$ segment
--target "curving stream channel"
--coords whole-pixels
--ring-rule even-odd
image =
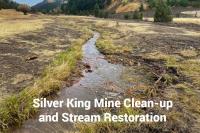
[[[123,80],[122,76],[125,69],[122,65],[116,65],[112,64],[105,60],[103,55],[98,51],[95,45],[96,41],[100,37],[100,33],[94,32],[94,36],[84,44],[83,49],[83,62],[87,64],[91,67],[92,72],[83,71],[83,76],[78,83],[76,83],[70,87],[65,88],[61,90],[53,100],[61,100],[65,101],[68,98],[76,98],[79,100],[88,100],[92,101],[96,98],[110,98],[112,99],[121,97],[124,91],[129,85]],[[58,122],[54,123],[53,122],[49,123],[40,123],[38,120],[39,115],[34,118],[27,120],[20,129],[16,129],[16,130],[11,132],[18,133],[64,133],[72,131],[75,131],[74,125],[71,123]],[[45,108],[40,110],[39,114],[55,114],[55,112],[59,112],[59,114],[63,113],[80,114],[84,115],[87,114],[94,114],[99,113],[95,109],[87,110],[83,108],[70,108],[65,107],[61,108]]]

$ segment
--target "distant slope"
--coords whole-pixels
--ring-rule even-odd
[[[149,6],[150,6],[148,2],[147,1],[149,0],[112,0],[111,4],[106,8],[106,10],[116,13],[122,13],[134,11],[139,9],[142,2],[144,5],[145,10],[146,8],[147,10]],[[174,1],[174,4],[173,2],[169,3],[168,3],[171,7],[175,8],[179,8],[181,7],[186,9],[187,7],[200,8],[200,0],[189,0],[185,3],[184,1],[186,0],[171,0],[169,1]],[[155,1],[155,2],[158,0],[152,0],[150,1]],[[166,1],[167,3],[167,0],[163,0]]]
[[[41,11],[48,12],[56,8],[60,7],[61,3],[62,5],[62,0],[45,0],[41,2],[33,6],[32,5],[32,9],[38,10]]]
[[[143,1],[144,0],[112,0],[112,2],[110,6],[108,7],[107,8],[108,11],[113,11],[111,12],[119,13],[128,12],[138,10],[140,6]],[[145,3],[146,2],[144,2],[145,9],[147,6]]]

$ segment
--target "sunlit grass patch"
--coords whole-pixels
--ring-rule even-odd
[[[26,20],[20,20],[10,21],[6,21],[0,22],[0,37],[5,37],[7,36],[21,33],[26,32],[42,29],[44,26],[44,24],[46,24],[51,20],[45,19],[47,20],[42,19],[28,20],[24,19]]]
[[[145,58],[157,60],[161,60],[165,61],[165,64],[167,68],[171,67],[175,68],[182,73],[188,77],[192,79],[194,84],[200,85],[200,77],[199,79],[200,75],[200,63],[199,59],[191,59],[180,61],[175,57],[177,56],[172,55],[168,55],[163,53],[157,52],[159,53],[151,53],[147,55],[146,56]],[[184,53],[185,54],[189,56],[189,55],[192,56],[196,55],[196,52],[191,51],[187,52],[189,51],[184,51],[182,54]]]
[[[152,53],[148,53],[144,55],[144,58],[149,59],[156,60],[154,61],[158,60],[162,60],[165,61],[166,66],[169,67],[178,67],[177,60],[177,58],[175,56],[166,54],[164,53],[158,52],[154,52]]]
[[[101,34],[101,38],[98,40],[96,45],[99,49],[101,51],[105,53],[111,54],[114,53],[128,53],[132,52],[133,48],[125,42],[122,42],[125,44],[116,44],[115,42],[121,37],[120,34],[116,34],[112,32],[106,31],[99,30],[101,31],[99,31]]]
[[[191,60],[186,60],[182,62],[181,61],[180,67],[182,72],[187,76],[191,77],[193,79],[194,83],[195,84],[199,86],[200,84],[200,60],[198,59],[189,59]]]
[[[195,50],[191,50],[187,49],[189,50],[184,50],[180,51],[180,54],[185,57],[193,57],[198,55],[198,54]]]
[[[118,53],[131,52],[132,50],[132,48],[127,46],[117,45],[113,44],[112,41],[108,40],[102,40],[104,39],[97,41],[97,47],[102,51],[106,53],[111,53],[109,54],[114,53]]]
[[[198,24],[199,26],[200,22],[200,19],[198,18],[173,18],[173,22],[175,23],[186,24]],[[154,19],[150,17],[146,17],[145,19],[144,17],[144,20],[149,21],[153,21]]]
[[[21,12],[19,12],[14,9],[1,9],[0,12],[0,20],[8,19],[12,19],[23,18],[23,19],[30,18],[30,15],[25,15]]]
[[[196,24],[200,25],[200,18],[175,18],[172,20],[176,23],[180,23],[187,24],[189,23]]]

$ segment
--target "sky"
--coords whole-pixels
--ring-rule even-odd
[[[16,2],[30,5],[31,6],[32,6],[44,0],[15,0]]]

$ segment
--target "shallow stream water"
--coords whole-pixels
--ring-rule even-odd
[[[129,85],[123,81],[122,76],[123,72],[125,68],[121,65],[117,65],[109,63],[104,57],[97,49],[95,45],[96,41],[100,36],[100,34],[95,32],[93,37],[89,40],[86,43],[83,47],[83,62],[92,68],[90,68],[90,72],[84,70],[83,76],[78,83],[76,83],[70,87],[63,88],[53,100],[61,100],[65,101],[68,98],[76,98],[79,100],[88,100],[92,101],[96,98],[115,98],[120,96]],[[75,131],[74,124],[70,123],[56,122],[42,123],[38,121],[39,115],[34,118],[27,120],[22,126],[21,128],[12,132],[17,133],[64,133],[72,131]],[[70,108],[65,107],[61,108],[44,108],[40,110],[39,114],[55,114],[55,112],[59,112],[59,114],[65,113],[78,114],[84,115],[87,114],[95,114],[98,112],[94,109],[86,110],[83,108]]]

